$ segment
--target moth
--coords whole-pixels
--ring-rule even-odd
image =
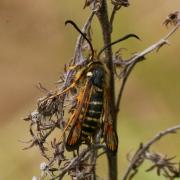
[[[116,153],[118,148],[118,138],[117,133],[113,125],[113,121],[110,112],[110,105],[111,107],[109,80],[110,74],[106,64],[99,59],[94,57],[94,51],[91,43],[84,33],[82,33],[75,23],[69,19],[65,24],[69,23],[74,26],[77,31],[81,34],[88,43],[91,49],[92,53],[91,57],[84,66],[80,67],[77,71],[74,79],[70,86],[64,90],[61,94],[67,92],[71,89],[75,87],[77,88],[77,95],[76,104],[65,128],[64,132],[70,129],[67,136],[66,143],[66,150],[71,151],[78,149],[80,145],[84,142],[88,144],[92,143],[100,129],[103,131],[102,136],[106,145],[108,151],[112,153]],[[134,37],[139,39],[135,34],[129,34],[124,37],[110,44],[103,48],[100,52],[101,53],[108,47],[116,43],[126,39],[130,37]]]

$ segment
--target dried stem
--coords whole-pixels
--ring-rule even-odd
[[[114,5],[112,13],[110,18],[111,32],[112,34],[113,28],[113,20],[114,22],[116,12],[122,7],[120,6],[118,6]]]
[[[72,63],[72,65],[76,65],[80,63],[83,63],[81,62],[83,58],[82,54],[82,50],[81,50],[84,39],[80,34],[77,40],[74,53],[74,57]],[[88,18],[85,24],[84,25],[83,29],[82,27],[82,31],[85,35],[87,33],[89,29],[93,18],[95,14],[95,12],[94,10]]]
[[[133,57],[128,60],[128,61],[122,63],[125,63],[125,69],[121,87],[119,92],[116,104],[116,109],[118,112],[121,101],[125,86],[128,78],[133,69],[137,63],[145,59],[145,56],[150,53],[156,50],[158,50],[163,46],[166,44],[168,44],[168,40],[177,30],[180,26],[180,23],[178,23],[169,33],[160,40],[144,50],[142,52],[138,53]]]
[[[124,175],[122,179],[125,180],[127,180],[129,175],[130,175],[131,171],[133,171],[133,167],[134,168],[142,155],[144,155],[145,151],[147,151],[151,146],[162,138],[169,134],[176,133],[177,130],[180,130],[180,125],[176,125],[178,126],[175,126],[171,128],[165,129],[167,130],[162,131],[159,133],[145,144],[141,144],[140,148],[135,152],[135,154],[130,162],[129,166],[128,166],[127,170]]]
[[[105,148],[105,146],[100,144],[96,144],[98,145],[94,145],[90,147],[89,147],[81,152],[79,155],[69,161],[67,166],[62,169],[60,173],[56,178],[57,180],[57,178],[62,179],[67,172],[71,169],[75,167],[77,166],[75,165],[79,164],[79,160],[80,161],[85,157],[87,153],[91,152],[93,149],[93,151],[101,148]]]
[[[109,83],[110,91],[109,95],[111,100],[110,111],[111,109],[111,114],[113,121],[115,129],[117,128],[117,122],[115,108],[115,94],[114,75],[113,71],[112,54],[112,49],[113,48],[109,47],[105,50],[105,59],[107,63],[110,73],[110,79]],[[102,5],[98,12],[97,11],[97,16],[101,25],[101,27],[103,34],[104,43],[104,47],[111,43],[111,25],[109,21],[108,15],[107,4],[106,0],[102,0]],[[113,180],[117,180],[118,175],[117,166],[117,156],[113,156],[107,152],[109,171],[109,179]]]

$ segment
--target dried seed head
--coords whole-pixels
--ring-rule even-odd
[[[43,161],[40,165],[40,170],[45,171],[47,168],[48,167],[46,163],[44,162]]]
[[[172,25],[178,25],[176,24],[180,23],[180,15],[179,11],[175,11],[175,12],[169,14],[163,23],[163,25],[168,26],[169,24]]]
[[[34,111],[31,113],[25,118],[23,119],[26,121],[33,121],[31,122],[35,123],[41,120],[42,117],[40,113],[39,115],[39,112],[35,110],[36,111]]]
[[[46,100],[40,99],[38,102],[38,112],[44,116],[51,116],[58,112],[59,108],[61,104],[61,100],[59,96],[56,96],[52,98],[46,98]]]
[[[128,7],[130,4],[128,0],[111,0],[111,3],[115,6],[121,6]]]

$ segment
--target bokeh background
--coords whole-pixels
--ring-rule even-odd
[[[63,69],[64,64],[72,57],[77,34],[71,27],[64,27],[64,21],[68,19],[72,19],[81,27],[90,13],[88,9],[82,10],[84,1],[60,0],[0,0],[0,82],[1,86],[0,91],[0,180],[13,180],[11,179],[26,180],[31,179],[33,175],[40,175],[39,164],[45,160],[40,157],[39,151],[35,148],[25,151],[21,150],[25,145],[19,142],[19,140],[29,140],[28,124],[21,119],[27,114],[36,108],[36,101],[38,97],[43,96],[35,86],[40,82],[49,89],[55,88],[55,83]],[[151,138],[157,132],[170,126],[177,125],[180,121],[180,77],[180,30],[171,39],[171,45],[163,48],[157,53],[153,53],[147,56],[147,60],[138,65],[133,72],[128,82],[121,106],[121,111],[118,122],[118,132],[120,140],[120,144],[118,157],[119,167],[119,172],[121,175],[127,166],[127,162],[126,155],[136,149],[140,142],[144,142]],[[169,13],[180,9],[180,0],[161,0],[157,1],[151,0],[146,1],[142,0],[130,1],[131,6],[127,8],[123,8],[118,14],[114,24],[114,29],[113,38],[114,40],[129,32],[137,34],[141,37],[142,41],[130,40],[121,44],[121,46],[129,49],[125,53],[130,54],[141,50],[155,42],[167,33],[168,29],[162,26],[163,21]],[[180,159],[180,135],[170,135],[162,140],[153,147],[153,151],[161,152],[170,156],[177,155],[177,160]],[[135,179],[140,180],[164,179],[155,175],[155,173],[145,173],[144,170],[151,165],[146,162]],[[93,43],[96,50],[102,47],[101,33],[96,20],[93,26]],[[98,171],[100,176],[106,177],[107,168],[102,163],[104,159],[98,162]],[[113,47],[116,51],[120,46],[117,45]]]

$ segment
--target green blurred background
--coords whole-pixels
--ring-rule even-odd
[[[39,81],[49,89],[55,88],[54,82],[58,79],[59,75],[63,70],[64,63],[67,63],[72,56],[77,34],[71,27],[64,27],[64,21],[68,19],[72,19],[81,27],[90,13],[88,9],[82,10],[84,1],[62,0],[0,0],[0,84],[1,82],[0,94],[0,180],[13,180],[11,179],[26,180],[31,179],[32,175],[40,175],[39,164],[45,160],[39,156],[39,151],[35,148],[25,151],[21,150],[25,145],[19,142],[19,140],[29,140],[28,124],[21,119],[28,113],[35,109],[36,99],[43,95],[34,87]],[[154,53],[147,56],[147,60],[138,65],[129,79],[123,99],[118,124],[118,131],[120,142],[118,157],[119,165],[119,173],[122,174],[127,165],[126,155],[136,149],[140,142],[144,142],[151,138],[156,132],[179,123],[180,91],[180,30],[171,39],[171,45],[161,49],[159,53]],[[130,54],[141,50],[160,39],[168,30],[162,26],[162,22],[169,13],[180,9],[180,0],[160,0],[156,1],[152,0],[136,0],[130,1],[131,6],[127,8],[123,8],[118,14],[114,24],[114,33],[112,39],[116,39],[127,33],[133,33],[137,34],[141,37],[142,41],[130,40],[121,44],[121,46],[129,49],[124,52]],[[176,154],[178,159],[180,159],[179,149],[180,145],[179,135],[170,135],[162,140],[151,149],[172,156]],[[99,27],[96,20],[93,26],[93,44],[96,49],[102,48],[102,38]],[[141,180],[164,179],[156,177],[155,173],[145,173],[144,170],[151,165],[146,162],[135,179]],[[105,178],[107,169],[102,163],[103,159],[98,162],[98,169],[99,175]],[[117,45],[113,47],[116,51],[120,46]]]

